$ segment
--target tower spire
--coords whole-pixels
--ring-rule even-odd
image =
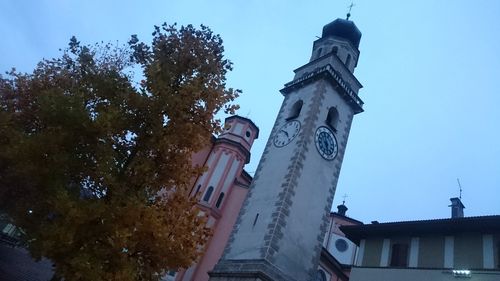
[[[313,42],[313,52],[311,60],[301,67],[295,70],[294,78],[280,91],[284,97],[282,109],[278,114],[271,134],[250,187],[251,192],[245,199],[222,257],[210,273],[211,281],[275,280],[299,281],[316,279],[322,248],[322,241],[330,222],[327,216],[333,201],[342,163],[342,159],[354,115],[363,111],[363,103],[358,94],[361,85],[353,73],[358,58],[361,33],[352,21],[337,19],[323,27],[322,37]],[[346,205],[341,205],[339,215],[345,215]],[[315,191],[311,192],[311,180],[314,180]]]
[[[348,11],[347,15],[346,20],[350,20],[349,19],[351,15],[351,11],[352,9],[355,5],[352,1],[351,3],[348,7],[349,10]]]

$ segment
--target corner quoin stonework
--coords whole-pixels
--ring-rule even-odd
[[[283,184],[281,185],[281,189],[278,200],[275,204],[275,209],[272,214],[273,221],[268,225],[267,232],[265,236],[265,245],[261,252],[261,257],[271,262],[275,262],[274,254],[279,250],[278,243],[283,236],[282,230],[285,228],[291,205],[292,206],[295,193],[294,190],[297,186],[298,182],[298,178],[300,178],[309,145],[313,141],[314,133],[320,110],[326,91],[325,80],[319,80],[314,91],[302,128],[291,162],[287,169]],[[315,267],[313,259],[308,267]],[[308,270],[310,276],[312,277],[311,270]],[[320,252],[318,250],[318,258]],[[321,246],[318,247],[321,251]]]
[[[277,126],[279,119],[278,117],[273,125],[273,129],[267,142],[263,153],[260,160],[248,192],[247,197],[244,202],[241,208],[237,219],[234,225],[228,241],[223,253],[222,258],[223,261],[231,251],[231,246],[234,241],[234,238],[238,230],[241,223],[241,219],[246,212],[254,189],[255,183],[258,179],[261,173],[260,171],[266,162],[270,147],[273,145],[272,135],[273,137],[278,129]],[[278,116],[282,116],[283,112],[284,112],[286,107],[286,103],[282,103]]]

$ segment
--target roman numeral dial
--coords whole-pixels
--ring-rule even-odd
[[[315,137],[315,141],[316,147],[318,151],[323,158],[327,160],[332,160],[337,156],[338,148],[337,141],[332,131],[326,127],[322,126],[316,130]]]

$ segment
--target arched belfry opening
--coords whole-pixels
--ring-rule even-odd
[[[328,112],[328,114],[325,121],[328,126],[333,130],[336,132],[337,128],[337,124],[339,119],[339,115],[338,111],[335,107],[331,107]]]
[[[297,118],[300,114],[303,105],[303,101],[301,100],[297,100],[299,101],[295,102],[291,109],[287,118],[285,119],[289,120]]]
[[[348,53],[345,64],[347,68],[349,68],[351,60],[351,55],[349,54]]]
[[[322,53],[322,48],[319,48],[317,52],[317,58],[321,57]]]
[[[332,53],[335,55],[339,54],[338,53],[338,46],[334,46],[332,49]]]

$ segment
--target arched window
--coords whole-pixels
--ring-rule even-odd
[[[346,64],[345,62],[346,67],[350,68],[349,67],[349,65],[351,60],[351,56],[352,55],[348,54],[346,60]]]
[[[318,270],[315,280],[316,281],[326,281],[326,275],[323,270]]]
[[[194,195],[197,195],[199,193],[201,186],[201,185],[200,183],[197,187]]]
[[[319,58],[321,56],[322,52],[322,48],[319,48],[317,52],[317,58]]]
[[[292,107],[290,111],[290,113],[287,119],[288,120],[293,119],[299,116],[301,111],[302,105],[303,107],[303,102],[302,100],[298,100]]]
[[[214,188],[211,186],[209,186],[203,198],[203,201],[208,202],[213,192]]]
[[[328,126],[335,131],[337,130],[337,125],[339,118],[339,114],[336,108],[335,107],[331,107],[328,112],[328,113],[327,117],[325,121]]]
[[[220,208],[222,201],[224,197],[224,192],[221,192],[217,200],[216,204],[216,208]]]
[[[332,49],[332,53],[336,55],[337,55],[338,51],[338,46],[334,46]]]

